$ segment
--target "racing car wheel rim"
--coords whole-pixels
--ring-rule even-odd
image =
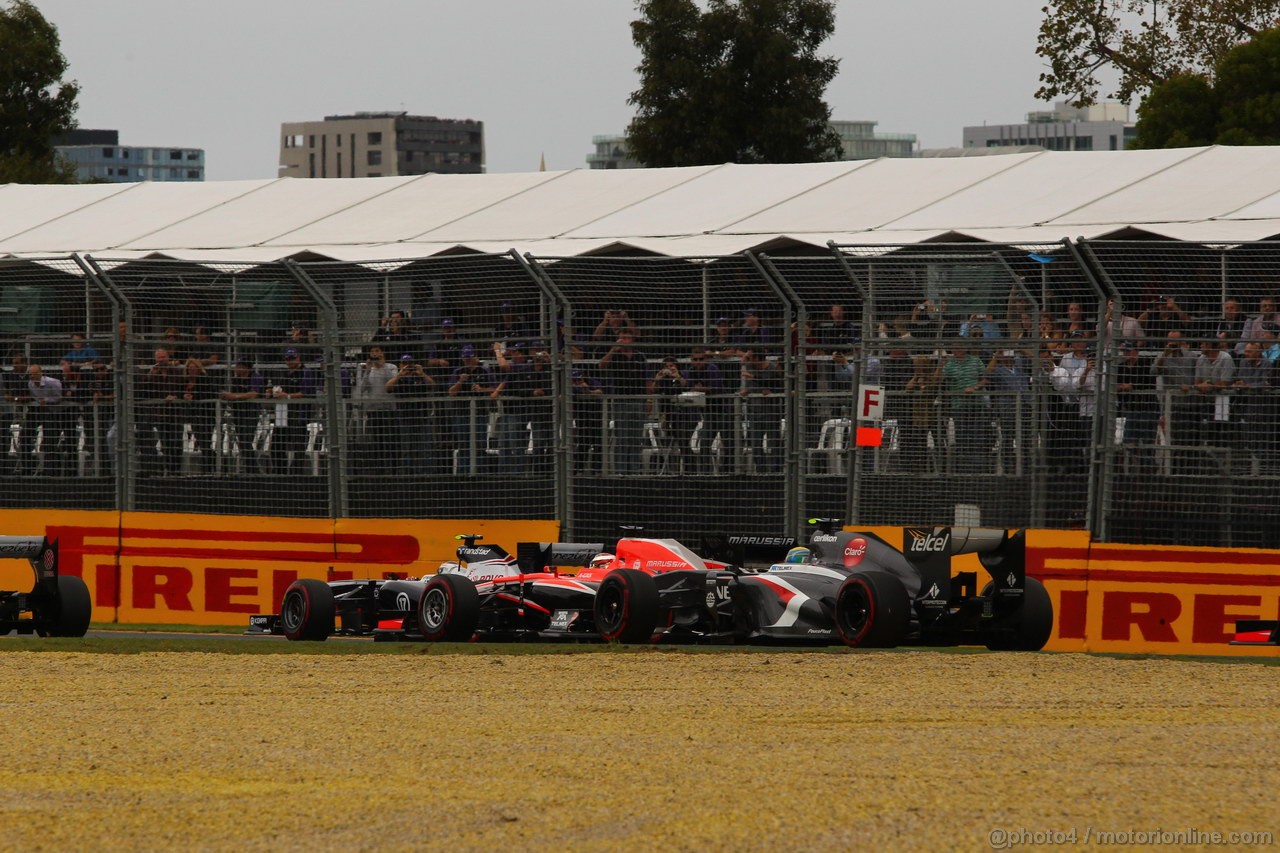
[[[607,638],[616,635],[620,630],[626,603],[625,598],[625,592],[620,585],[610,584],[603,586],[597,591],[599,631]]]
[[[281,614],[281,623],[285,633],[296,633],[300,631],[306,620],[307,602],[304,595],[297,591],[290,591],[285,597],[282,603]]]
[[[843,636],[850,640],[859,640],[867,628],[873,612],[873,606],[866,588],[861,584],[850,584],[842,593],[843,600],[838,616],[840,623],[839,627]]]
[[[421,611],[424,630],[430,632],[439,631],[445,624],[449,607],[448,596],[441,587],[429,589],[425,592]]]

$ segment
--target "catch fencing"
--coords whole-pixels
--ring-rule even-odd
[[[557,519],[568,539],[606,539],[623,524],[695,542],[706,535],[802,536],[810,516],[886,525],[966,524],[1090,529],[1097,540],[1276,547],[1280,518],[1270,498],[1280,476],[1280,445],[1276,433],[1280,244],[1192,245],[1163,241],[1066,241],[1049,245],[945,244],[861,246],[715,257],[464,255],[363,262],[204,263],[74,256],[0,261],[0,342],[10,369],[3,376],[9,440],[1,460],[10,483],[0,505],[313,517]],[[884,406],[877,420],[861,420],[859,386],[880,388]]]

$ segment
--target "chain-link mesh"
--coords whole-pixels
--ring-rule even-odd
[[[861,523],[950,523],[995,526],[1083,526],[1087,517],[1092,467],[1095,400],[1091,380],[1062,379],[1062,358],[1069,353],[1068,369],[1095,356],[1101,293],[1064,245],[1009,247],[965,244],[867,248],[837,247],[847,276],[866,297],[859,375],[884,389],[885,407],[881,446],[858,447],[851,462],[850,499],[854,518]]]
[[[609,258],[537,259],[538,267],[566,305],[558,345],[569,372],[570,402],[566,417],[572,502],[565,522],[574,537],[609,538],[622,525],[641,525],[653,535],[685,537],[692,541],[713,532],[764,532],[776,535],[785,528],[788,402],[792,378],[786,354],[791,320],[788,306],[749,259]]]
[[[204,265],[158,260],[118,263],[99,261],[98,274],[122,305],[113,364],[125,427],[112,436],[121,463],[121,506],[126,509],[173,512],[238,513],[323,517],[335,509],[328,483],[323,411],[324,373],[322,344],[297,330],[314,328],[320,308],[284,265]]]
[[[1101,540],[1275,546],[1280,512],[1269,497],[1280,475],[1275,362],[1280,359],[1279,244],[1193,245],[1164,241],[1102,241],[1015,247],[977,243],[888,247],[837,246],[827,254],[685,259],[650,257],[534,258],[466,255],[370,263],[195,264],[165,260],[11,259],[0,262],[0,333],[7,353],[5,474],[39,480],[5,492],[4,505],[309,516],[559,518],[568,537],[606,540],[623,523],[695,541],[709,533],[795,535],[808,514],[862,523],[1089,527]],[[884,390],[880,445],[856,446],[859,384]]]
[[[109,372],[114,338],[113,305],[73,257],[43,260],[0,262],[0,337],[9,371],[3,375],[5,427],[0,466],[6,477],[34,478],[39,483],[6,489],[5,505],[77,508],[111,508],[116,495],[108,437],[115,422],[113,383]]]
[[[551,354],[554,320],[551,304],[521,261],[514,256],[469,256],[368,264],[307,264],[302,274],[332,296],[336,318],[336,338],[341,357],[341,417],[346,443],[346,513],[352,516],[546,518],[555,517],[554,376]]]
[[[1280,278],[1280,244],[1198,245],[1167,242],[1109,242],[1087,244],[1081,249],[1115,297],[1112,320],[1137,346],[1117,349],[1113,408],[1108,414],[1115,419],[1110,463],[1097,525],[1100,535],[1119,541],[1174,542],[1211,545],[1276,547],[1280,540],[1280,516],[1273,495],[1280,474],[1275,363],[1280,356],[1280,314],[1276,311],[1277,283]]]

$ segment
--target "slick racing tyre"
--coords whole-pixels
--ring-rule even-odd
[[[1042,583],[1035,578],[1026,577],[1022,604],[1018,611],[1001,620],[1000,624],[994,627],[986,642],[987,648],[994,651],[1040,651],[1051,637],[1053,628],[1053,607],[1051,597]],[[989,595],[994,585],[988,584],[982,594]]]
[[[474,634],[479,620],[479,596],[473,581],[465,576],[454,574],[437,574],[427,581],[419,603],[418,616],[419,627],[425,639],[431,641],[465,642],[470,640]]]
[[[280,624],[286,638],[292,641],[324,641],[333,633],[335,625],[335,603],[332,590],[327,583],[314,579],[299,579],[291,584],[285,592],[281,605]]]
[[[87,632],[91,620],[92,602],[88,586],[81,577],[67,575],[57,575],[58,592],[57,601],[48,607],[42,607],[38,615],[44,624],[38,631],[41,636],[62,637],[83,637]]]
[[[607,575],[597,591],[594,607],[594,615],[597,631],[603,639],[627,643],[646,643],[652,638],[659,619],[659,594],[653,578],[642,571],[631,569],[618,569]]]
[[[835,607],[835,621],[838,633],[846,644],[853,647],[874,648],[893,648],[900,644],[906,636],[909,625],[910,598],[903,583],[895,576],[886,572],[873,570],[853,574],[846,579],[838,591]]]

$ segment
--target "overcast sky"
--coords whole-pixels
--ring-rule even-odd
[[[638,56],[627,25],[636,16],[633,0],[471,0],[465,3],[424,0],[131,0],[124,4],[91,0],[34,0],[59,30],[71,77],[81,84],[79,126],[119,130],[122,145],[205,148],[209,181],[276,177],[281,123],[359,111],[395,111],[484,121],[488,172],[535,171],[544,154],[548,170],[584,168],[593,135],[623,132],[633,113],[626,100],[636,87]],[[963,125],[1020,122],[1029,110],[1044,108],[1033,98],[1042,64],[1034,53],[1041,3],[1030,0],[875,2],[871,0],[839,0],[836,30],[825,51],[841,60],[840,72],[826,92],[835,119],[877,120],[879,132],[916,134],[923,148],[960,146]]]

